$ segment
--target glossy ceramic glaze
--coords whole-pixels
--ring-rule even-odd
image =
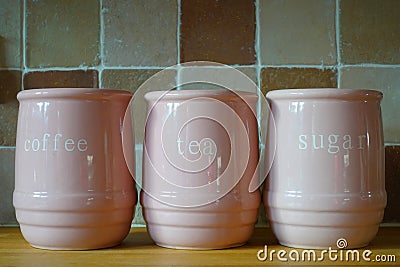
[[[256,221],[261,200],[259,190],[249,194],[249,183],[255,173],[258,160],[258,145],[257,122],[254,113],[258,95],[247,93],[239,93],[240,97],[232,92],[224,90],[182,90],[165,92],[152,92],[145,95],[148,106],[148,115],[146,127],[143,160],[143,189],[141,193],[141,201],[148,231],[153,240],[160,246],[175,248],[194,249],[211,249],[238,246],[245,243],[250,238]]]
[[[346,249],[366,246],[375,236],[383,216],[386,200],[384,176],[384,142],[382,128],[380,104],[382,97],[380,92],[369,90],[331,89],[294,89],[271,91],[267,95],[276,124],[276,154],[270,173],[265,185],[264,202],[273,231],[281,244],[293,247],[312,248],[337,248],[336,240],[343,239],[347,241]]]
[[[121,124],[131,96],[129,92],[113,90],[66,88],[24,90],[17,95],[20,104],[17,130],[16,151],[14,204],[17,218],[24,238],[33,246],[37,248],[70,250],[93,249],[113,246],[119,244],[129,232],[136,201],[136,190],[122,153]]]

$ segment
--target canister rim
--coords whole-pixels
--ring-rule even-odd
[[[154,91],[146,93],[144,97],[148,101],[152,101],[159,100],[157,101],[170,100],[188,100],[194,98],[208,97],[227,101],[237,99],[238,97],[242,98],[246,100],[252,100],[257,101],[259,96],[255,93],[243,91],[236,91],[224,89],[192,89],[190,90],[181,90],[159,91]]]
[[[379,91],[370,89],[352,89],[330,88],[300,88],[298,89],[281,89],[269,91],[265,96],[269,99],[332,99],[353,100],[382,99],[383,93]]]
[[[21,91],[16,95],[18,100],[49,98],[63,98],[86,99],[103,99],[120,96],[125,97],[130,97],[133,95],[129,91],[116,89],[111,89],[89,88],[42,88],[38,89],[29,89]]]

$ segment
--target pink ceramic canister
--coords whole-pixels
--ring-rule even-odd
[[[21,91],[17,97],[20,103],[17,131],[16,150],[14,205],[18,222],[23,236],[33,247],[57,250],[74,250],[103,248],[119,244],[129,233],[137,197],[136,189],[123,156],[121,134],[124,115],[132,96],[129,92],[117,90],[74,88],[53,88]]]
[[[276,145],[275,158],[266,183],[263,198],[272,229],[281,244],[292,247],[309,248],[354,248],[366,246],[375,236],[383,216],[386,203],[384,172],[384,144],[380,104],[382,97],[381,92],[370,90],[335,89],[289,89],[272,91],[267,94],[276,126]],[[271,142],[275,137],[271,135]]]
[[[148,105],[148,115],[146,123],[143,157],[143,182],[141,196],[144,216],[149,234],[156,244],[165,247],[185,249],[214,249],[238,246],[246,243],[252,234],[258,215],[258,210],[261,200],[259,190],[249,193],[249,183],[256,173],[258,161],[258,130],[255,109],[258,98],[257,94],[217,90],[186,90],[162,92],[151,92],[144,95]]]

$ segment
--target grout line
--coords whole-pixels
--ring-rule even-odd
[[[249,69],[257,67],[256,65],[238,65],[240,64],[230,65],[223,64],[221,65],[194,65],[190,67],[197,68],[214,68],[216,69],[221,68],[223,69],[227,67],[234,68],[249,68]],[[166,67],[161,67],[164,68]]]
[[[308,64],[286,64],[282,65],[261,65],[261,68],[310,68],[323,69],[321,70],[328,69],[334,69],[338,66],[334,65],[330,65]]]
[[[390,142],[386,142],[385,141],[384,146],[400,146],[400,143]]]
[[[180,36],[181,18],[181,0],[177,0],[177,64],[180,64]]]
[[[24,90],[24,81],[23,83],[24,76],[27,70],[27,66],[26,57],[27,59],[26,53],[27,49],[26,48],[26,35],[27,30],[26,29],[27,25],[26,18],[27,13],[26,9],[27,9],[26,5],[26,0],[23,0],[22,24],[22,39],[23,37],[22,44],[22,66],[21,85],[21,90]]]
[[[258,67],[257,63],[255,64],[247,65],[243,65],[237,64],[229,65],[230,67],[235,68],[256,68]]]
[[[341,62],[341,67],[367,67],[384,68],[399,68],[400,66],[400,64],[387,64],[371,63],[367,63],[349,64],[342,64]]]
[[[104,24],[103,5],[103,0],[100,0],[99,5],[100,5],[99,9],[100,29],[100,36],[99,51],[100,63],[98,69],[98,87],[101,88],[103,87],[102,82],[102,76],[104,68],[104,37]]]
[[[142,152],[143,150],[143,144],[142,143],[139,143],[135,144],[135,151],[139,151]]]
[[[41,71],[66,70],[82,70],[115,69],[127,70],[132,69],[164,69],[168,66],[83,66],[78,66],[76,67],[53,67],[25,68],[27,72],[36,71],[40,72]],[[308,68],[329,69],[333,69],[338,67],[335,65],[301,64],[270,65],[242,65],[236,64],[234,65],[226,65],[235,68]],[[400,64],[388,64],[366,63],[358,63],[356,64],[341,64],[341,67],[364,67],[387,68],[400,68]],[[225,68],[225,66],[196,66],[199,68],[207,68],[211,67],[216,68]],[[1,70],[21,70],[21,68],[14,68],[4,67],[0,69]]]
[[[54,71],[64,71],[81,70],[85,70],[83,71],[90,70],[97,70],[98,68],[94,66],[86,67],[80,66],[76,66],[78,67],[48,67],[30,68],[26,67],[25,69],[25,73],[29,72],[33,72],[33,71],[37,72]]]
[[[80,66],[76,67],[52,67],[30,68],[25,67],[25,73],[35,71],[39,72],[52,71],[60,71],[83,70],[94,70],[115,69],[126,70],[157,69],[164,70],[167,66],[102,66],[90,66],[84,67]],[[334,65],[303,64],[305,65],[299,64],[271,65],[264,65],[260,64],[250,65],[242,65],[237,64],[233,65],[227,65],[233,68],[254,68],[258,69],[267,68],[306,68],[329,69],[334,69],[338,67]],[[346,67],[364,67],[387,68],[400,68],[400,64],[387,64],[365,63],[360,63],[356,64],[340,64],[341,68]],[[223,66],[196,66],[199,68],[210,68],[208,67],[217,68],[226,68]],[[22,70],[19,68],[0,68],[0,70]]]
[[[102,70],[152,70],[154,69],[159,70],[163,70],[170,66],[103,66]]]
[[[341,48],[340,35],[341,37],[340,30],[340,0],[336,0],[336,4],[335,9],[336,7],[335,20],[336,38],[336,42],[337,62],[337,87],[340,88],[341,86],[341,71],[342,67],[341,54]]]
[[[168,67],[169,66],[104,66],[103,69],[113,69],[128,70],[132,70],[139,69],[137,70],[146,69],[158,69],[162,70]]]
[[[233,68],[252,68],[257,67],[257,64],[244,65],[236,64],[230,64],[232,65],[227,65]]]
[[[338,68],[338,65],[334,65],[304,64],[286,64],[282,65],[261,65],[262,68],[309,68],[328,69],[333,69]],[[400,68],[400,64],[389,64],[369,63],[364,63],[348,64],[344,64],[340,63],[340,68],[347,67],[365,67],[386,68]]]
[[[181,89],[180,83],[181,81],[181,68],[180,63],[181,65],[180,54],[180,37],[181,19],[181,0],[177,0],[177,42],[177,62],[178,66],[176,78],[176,89],[179,90]]]
[[[258,87],[261,91],[261,69],[262,67],[260,53],[261,55],[260,38],[260,13],[259,0],[255,0],[255,9],[256,15],[255,13],[256,24],[255,43],[256,61],[256,65],[257,85]]]
[[[262,107],[262,103],[265,99],[261,90],[262,81],[261,72],[262,68],[261,57],[261,48],[260,41],[261,31],[260,26],[261,28],[260,17],[260,0],[255,0],[255,20],[256,24],[255,41],[256,65],[257,86],[258,88],[257,92],[258,98],[257,108],[256,112],[258,128],[258,134],[260,142],[259,143],[259,150],[260,156],[259,161],[263,157],[265,149],[264,141],[265,141],[261,125],[262,116],[263,112]]]
[[[257,83],[258,91],[257,89],[258,101],[256,113],[258,121],[262,120],[261,119],[261,112],[262,114],[261,105],[261,101],[263,101],[261,87],[261,61],[260,30],[260,5],[259,0],[255,0],[254,5],[255,3],[255,21],[256,25],[255,30],[255,42],[256,64],[256,73]],[[259,128],[259,134],[258,132],[260,138],[261,136],[261,128]]]
[[[107,67],[103,66],[99,66],[81,67],[77,66],[79,67],[56,67],[36,68],[27,68],[27,72],[36,71],[36,72],[55,71],[65,71],[82,70],[86,71],[87,70],[96,70],[113,69],[128,70],[132,70],[139,69],[137,70],[146,69],[165,69],[165,66],[109,66]]]

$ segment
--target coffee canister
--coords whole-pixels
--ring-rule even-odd
[[[132,95],[127,91],[83,88],[51,88],[20,91],[17,97],[20,103],[18,119],[16,146],[14,205],[21,231],[24,237],[33,247],[57,250],[72,250],[104,248],[119,244],[129,233],[137,196],[135,186],[126,164],[122,149],[121,132],[124,115]]]
[[[269,220],[274,233],[281,244],[292,247],[309,248],[354,248],[366,246],[375,236],[383,217],[386,200],[384,173],[384,143],[380,104],[382,97],[380,92],[372,90],[340,89],[293,89],[270,91],[267,95],[277,130],[266,143],[275,141],[276,146],[275,157],[265,187],[263,198]]]
[[[255,174],[258,161],[258,130],[255,110],[258,97],[255,93],[236,92],[215,89],[217,90],[196,90],[162,91],[146,93],[145,98],[148,104],[143,157],[143,182],[141,196],[144,216],[149,234],[156,244],[165,247],[184,249],[214,249],[238,246],[247,242],[251,235],[258,216],[258,210],[261,200],[259,190],[249,193],[249,183]]]

